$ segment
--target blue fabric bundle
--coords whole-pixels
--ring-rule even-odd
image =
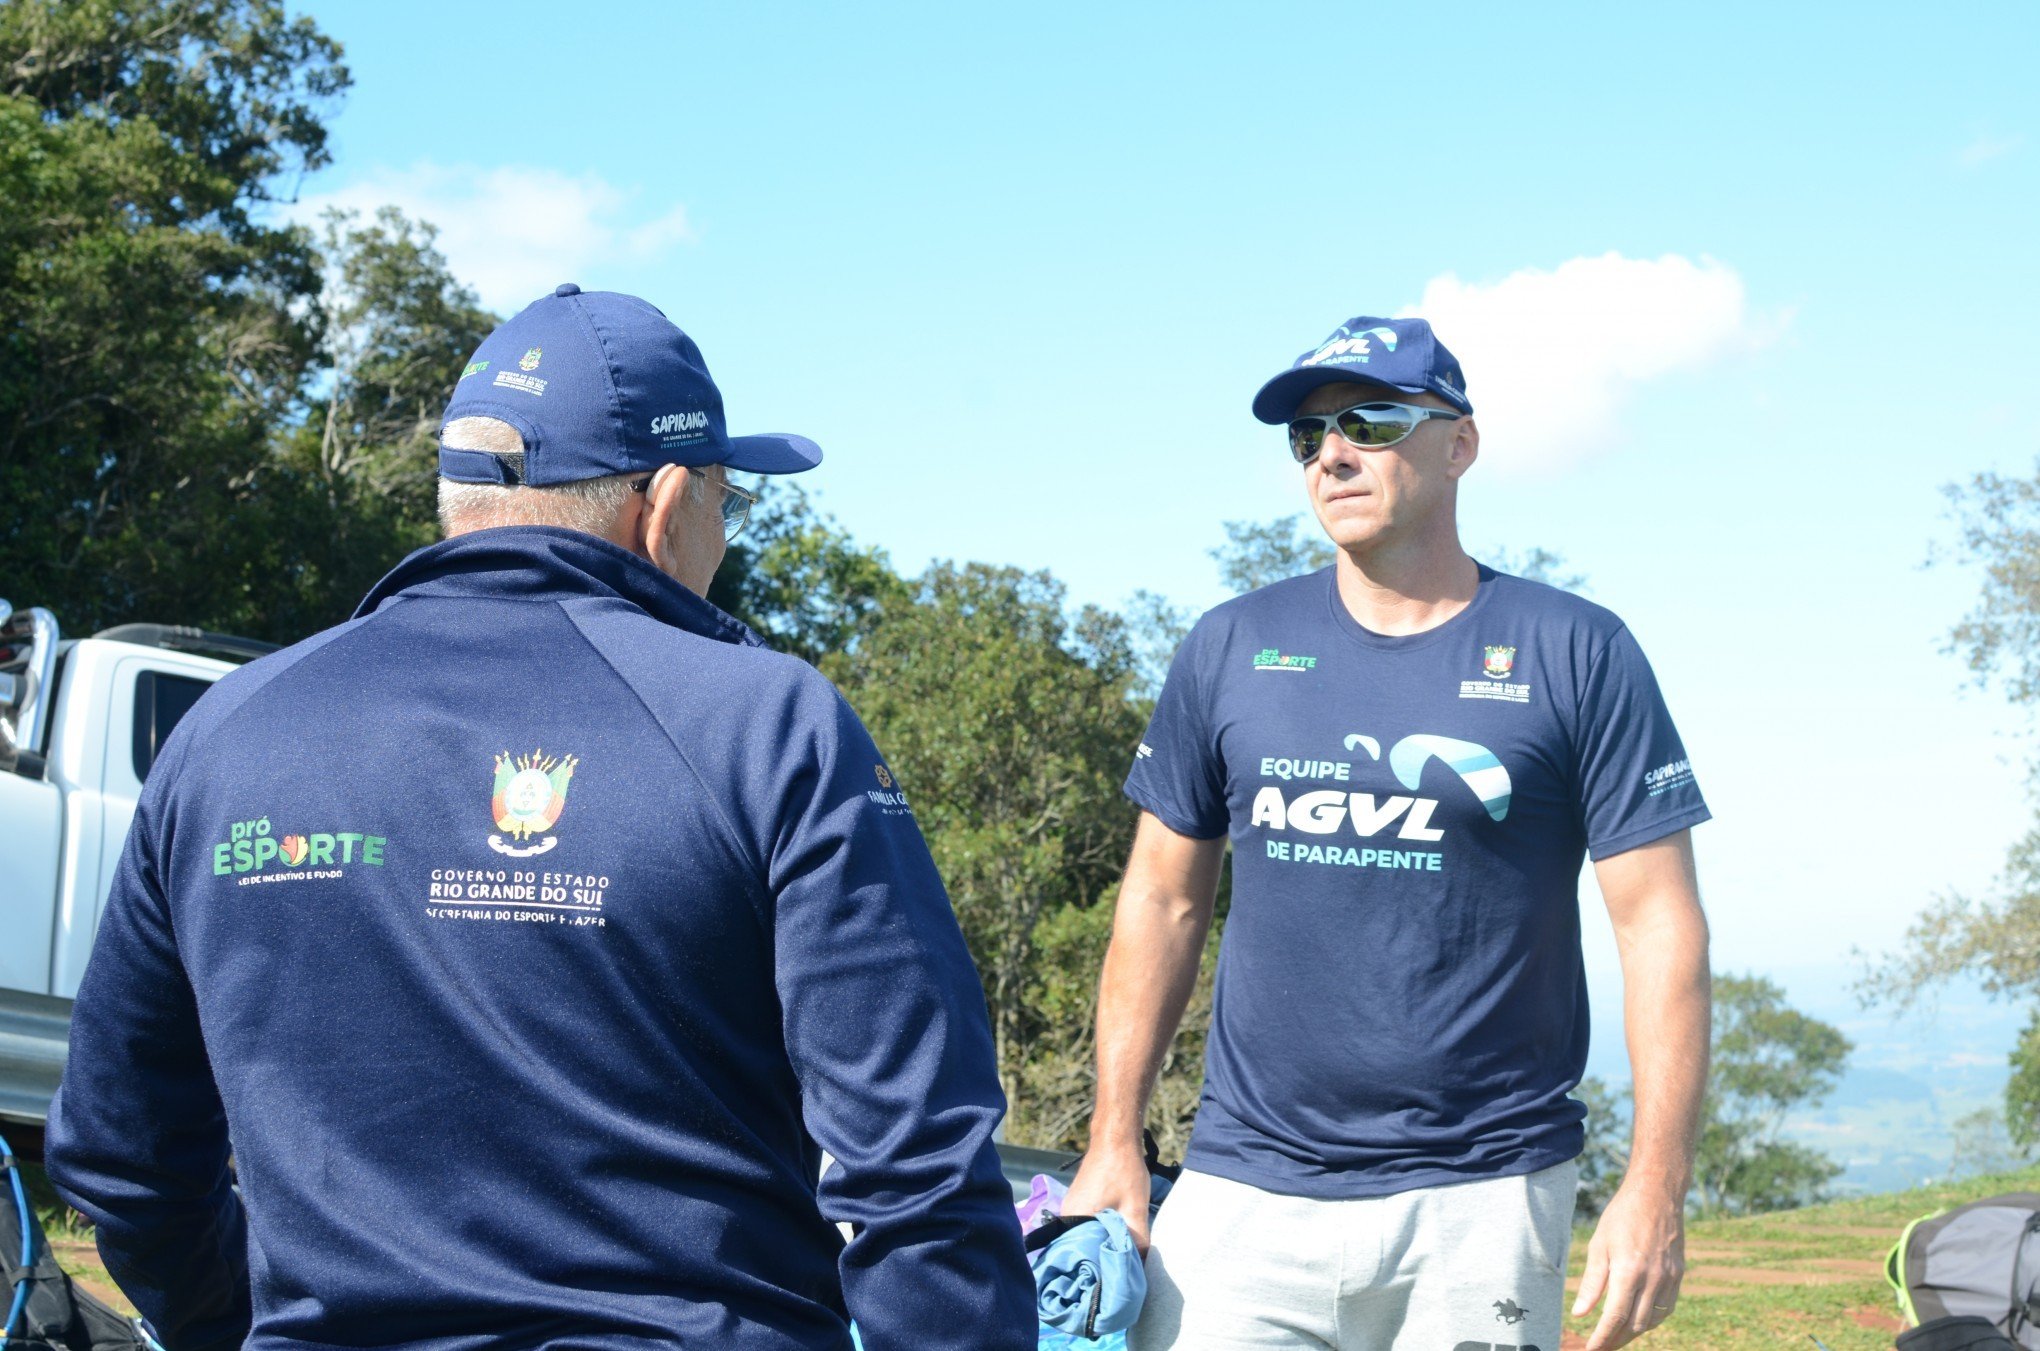
[[[1039,1335],[1038,1351],[1123,1351],[1126,1346],[1125,1333],[1107,1334],[1095,1339],[1086,1339],[1065,1332],[1044,1328]]]
[[[1137,1321],[1146,1292],[1144,1263],[1122,1216],[1108,1208],[1094,1217],[1066,1217],[1044,1224],[1029,1236],[1030,1260],[1034,1270],[1039,1318],[1044,1327],[1093,1340],[1107,1334],[1122,1333]]]

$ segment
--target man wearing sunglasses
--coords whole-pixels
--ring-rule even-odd
[[[1204,616],[1177,654],[1126,786],[1142,813],[1100,985],[1097,1100],[1089,1153],[1066,1201],[1070,1211],[1145,1214],[1148,1185],[1139,1132],[1155,1076],[1193,986],[1228,839],[1234,868],[1201,1101],[1183,1175],[1158,1215],[1148,1255],[1149,1299],[1132,1349],[1557,1347],[1584,1110],[1571,1096],[1586,1065],[1588,1010],[1581,963],[1578,876],[1590,856],[1622,951],[1635,1110],[1630,1168],[1592,1238],[1576,1313],[1602,1303],[1589,1351],[1616,1348],[1671,1314],[1682,1268],[1682,1216],[1709,1039],[1707,932],[1695,885],[1689,829],[1709,816],[1648,664],[1619,618],[1579,597],[1482,567],[1460,547],[1456,497],[1481,448],[1460,366],[1423,320],[1359,316],[1262,387],[1252,411],[1283,431],[1317,520],[1338,549],[1334,566],[1239,597]]]
[[[439,462],[445,540],[406,559],[369,594],[352,621],[226,676],[181,723],[150,775],[76,1007],[71,1057],[47,1134],[52,1178],[94,1222],[111,1272],[168,1346],[670,1346],[847,1351],[854,1316],[870,1346],[1015,1351],[1035,1346],[1034,1293],[992,1137],[1003,1110],[983,992],[905,795],[854,714],[828,682],[702,599],[751,499],[727,473],[797,473],[821,459],[804,437],[727,434],[721,397],[692,341],[649,303],[565,284],[499,327],[466,364],[444,415]]]

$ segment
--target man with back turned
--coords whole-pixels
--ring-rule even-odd
[[[445,540],[402,561],[348,622],[226,676],[180,724],[147,784],[76,1007],[70,1059],[47,1135],[52,1178],[93,1221],[111,1273],[172,1351],[222,1347],[684,1347],[844,1351],[854,1316],[870,1348],[1033,1347],[1033,1292],[991,1136],[1003,1111],[982,990],[906,799],[858,719],[828,682],[702,599],[749,499],[726,475],[805,471],[821,452],[795,435],[729,436],[720,397],[693,342],[645,301],[564,285],[505,323],[474,353],[445,412],[439,460]]]

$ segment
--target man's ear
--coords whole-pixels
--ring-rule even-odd
[[[1479,429],[1470,414],[1462,417],[1451,424],[1454,433],[1448,455],[1448,476],[1456,478],[1464,474],[1479,457]]]
[[[663,571],[673,572],[679,567],[679,560],[673,556],[671,541],[672,522],[688,490],[691,471],[684,465],[668,464],[657,471],[645,494],[646,504],[641,520],[641,547],[646,557]]]

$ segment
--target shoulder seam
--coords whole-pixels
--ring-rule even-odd
[[[565,604],[555,601],[562,615],[588,648],[631,694],[651,719],[683,765],[701,788],[706,802],[740,856],[749,861],[758,883],[760,896],[770,898],[769,878],[758,856],[745,842],[708,782],[631,680],[619,670],[581,625],[577,618]]]
[[[1580,683],[1576,694],[1575,729],[1583,729],[1586,715],[1585,703],[1587,692],[1600,666],[1605,659],[1615,640],[1627,630],[1626,622],[1619,620],[1604,639],[1598,650],[1591,654],[1584,679]]]
[[[272,683],[290,674],[307,661],[324,653],[326,648],[345,637],[339,630],[357,628],[372,616],[365,616],[351,619],[315,635],[294,646],[302,646],[316,638],[325,638],[317,646],[296,653],[287,664],[279,664],[274,670],[263,673],[259,682],[252,680],[245,682],[251,686],[243,693],[237,690],[233,707],[211,718],[209,724],[193,724],[191,734],[180,753],[177,769],[181,773],[182,761],[189,756],[192,742],[208,743],[221,734],[227,724],[242,714],[246,707]],[[249,668],[241,667],[220,677],[212,685],[215,690],[226,680]]]

